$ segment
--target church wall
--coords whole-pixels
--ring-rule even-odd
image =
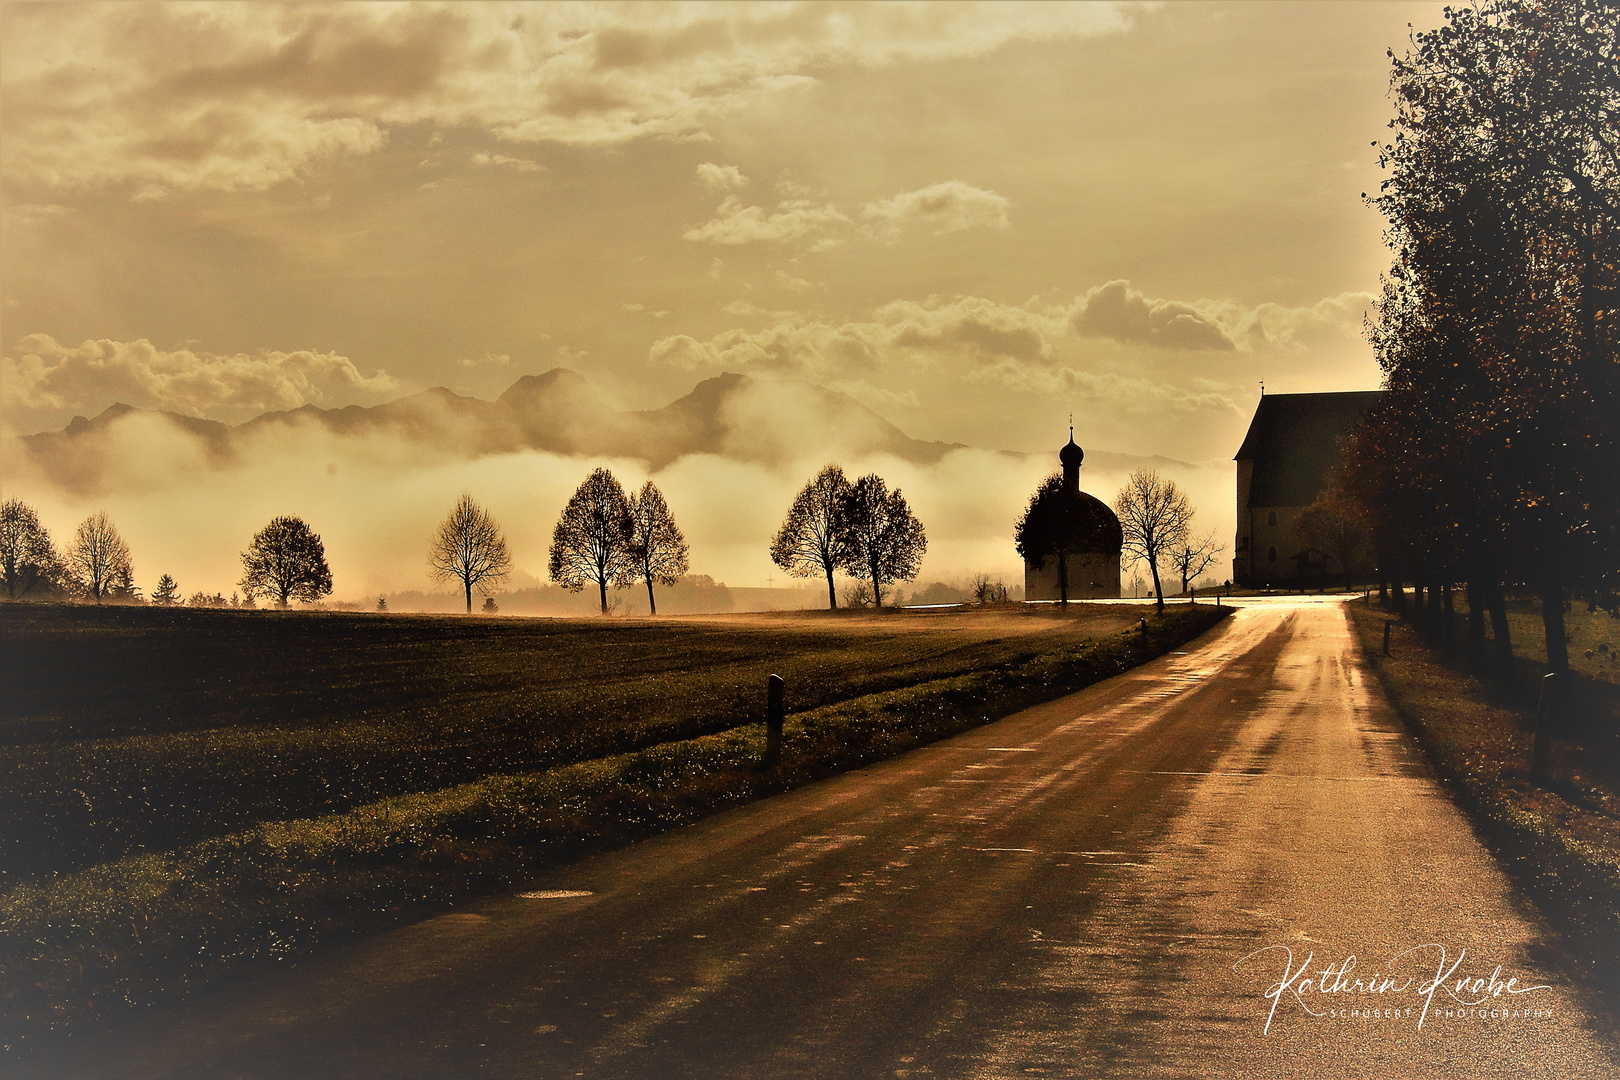
[[[1240,542],[1246,530],[1250,541],[1249,548],[1234,560],[1234,582],[1241,586],[1258,588],[1297,582],[1300,578],[1299,565],[1293,556],[1308,546],[1295,529],[1297,518],[1306,508],[1302,506],[1239,507]]]
[[[1118,555],[1094,554],[1070,554],[1068,558],[1069,599],[1119,598],[1120,594],[1120,568]],[[1058,561],[1049,557],[1039,571],[1026,563],[1025,600],[1060,600]]]

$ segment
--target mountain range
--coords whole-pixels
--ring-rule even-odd
[[[108,435],[128,417],[155,419],[197,444],[214,467],[229,468],[262,436],[299,435],[315,428],[343,438],[389,437],[449,458],[469,458],[532,449],[572,456],[614,457],[639,460],[655,471],[687,455],[706,454],[772,466],[833,453],[855,458],[883,454],[920,464],[931,464],[964,444],[917,440],[846,394],[797,380],[765,380],[728,372],[699,382],[688,394],[657,410],[619,411],[606,404],[584,376],[562,367],[520,378],[494,401],[464,396],[441,386],[374,406],[323,408],[314,405],[265,413],[237,425],[115,403],[93,418],[76,416],[63,429],[20,437],[24,450],[53,482],[76,491],[94,490],[108,454],[125,452]],[[1125,470],[1145,464],[1186,464],[1089,450],[1087,465]]]

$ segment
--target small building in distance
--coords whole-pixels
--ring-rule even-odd
[[[1120,561],[1123,533],[1117,516],[1105,503],[1079,489],[1078,476],[1083,459],[1083,450],[1074,441],[1071,427],[1069,442],[1058,451],[1063,475],[1062,489],[1048,492],[1042,499],[1063,499],[1066,504],[1062,518],[1069,526],[1068,554],[1063,561],[1067,568],[1068,599],[1116,598],[1120,596]],[[1025,559],[1025,600],[1062,600],[1059,558],[1053,555],[1045,558],[1031,557]]]
[[[1237,520],[1232,579],[1239,587],[1290,587],[1320,580],[1325,570],[1324,554],[1313,550],[1294,530],[1299,513],[1314,502],[1339,463],[1343,442],[1362,415],[1381,397],[1381,391],[1263,395],[1235,459],[1237,464],[1236,500]]]

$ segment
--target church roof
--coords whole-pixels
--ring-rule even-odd
[[[1245,438],[1234,459],[1254,463],[1249,492],[1250,506],[1302,506],[1310,504],[1320,491],[1329,470],[1338,460],[1342,442],[1363,414],[1380,398],[1382,391],[1266,395],[1261,398]]]

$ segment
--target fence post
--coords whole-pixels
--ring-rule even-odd
[[[1387,658],[1390,654],[1390,641],[1392,621],[1386,619],[1384,624],[1383,637],[1383,655]]]
[[[1542,679],[1537,711],[1531,762],[1531,771],[1533,778],[1540,780],[1546,775],[1557,692],[1559,688],[1557,673],[1549,672]]]
[[[773,674],[768,678],[766,747],[763,765],[767,768],[774,766],[780,761],[783,730],[783,701],[784,681],[779,675]]]

